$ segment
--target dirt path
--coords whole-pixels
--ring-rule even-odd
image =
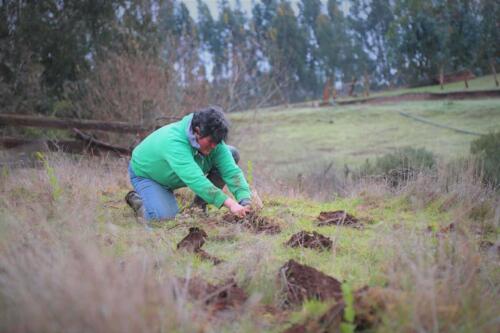
[[[481,133],[475,132],[467,130],[457,128],[437,123],[433,122],[429,120],[400,111],[399,114],[404,117],[406,117],[415,121],[421,122],[432,126],[450,130],[463,134],[478,136],[484,135]]]

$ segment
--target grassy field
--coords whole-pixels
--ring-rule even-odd
[[[401,88],[396,89],[377,92],[370,94],[370,97],[393,96],[409,93],[439,93],[452,92],[467,91],[490,90],[499,90],[500,88],[496,86],[493,75],[485,75],[487,76],[482,76],[469,81],[468,80],[469,88],[465,88],[465,85],[463,81],[445,84],[443,85],[443,89],[441,89],[440,85],[435,85],[412,88],[401,89]],[[342,97],[341,100],[352,100],[353,98],[346,97]],[[363,98],[361,91],[358,98]]]
[[[471,141],[477,137],[429,125],[401,116],[398,112],[404,112],[440,124],[479,133],[487,133],[500,129],[500,100],[494,99],[469,101],[437,101],[407,102],[395,104],[340,106],[320,108],[289,109],[277,110],[271,112],[261,111],[232,114],[231,118],[234,128],[230,141],[240,149],[244,160],[251,160],[258,168],[279,178],[289,178],[316,168],[320,168],[332,162],[341,170],[345,164],[354,169],[365,161],[398,148],[408,146],[428,149],[444,160],[468,155]]]
[[[280,332],[302,323],[309,325],[303,331],[316,332],[315,321],[335,300],[309,301],[297,306],[285,306],[286,286],[279,269],[290,259],[315,268],[349,285],[354,290],[368,285],[374,293],[368,299],[369,309],[356,307],[358,318],[369,310],[369,331],[386,332],[495,332],[497,327],[499,274],[497,249],[493,245],[498,236],[498,198],[483,188],[465,171],[451,183],[445,180],[447,176],[424,177],[396,191],[377,183],[352,184],[349,195],[334,201],[320,203],[305,198],[271,194],[263,194],[264,210],[260,213],[281,227],[281,233],[270,235],[252,232],[237,224],[222,223],[222,211],[211,209],[207,217],[186,209],[176,220],[157,224],[150,232],[137,224],[132,212],[122,199],[129,188],[124,162],[101,160],[70,160],[56,156],[47,156],[45,168],[4,170],[0,187],[0,331],[46,332],[88,331],[97,332]],[[246,295],[242,304],[234,304],[222,309],[190,294],[183,281],[199,279],[215,285],[232,278]],[[203,250],[225,261],[216,266],[190,253],[176,249],[176,244],[187,234],[190,227],[201,227],[209,234]],[[302,230],[319,232],[333,241],[332,249],[325,251],[288,247],[284,244],[293,234]],[[344,210],[357,217],[364,226],[361,230],[343,226],[317,227],[316,218],[320,211]],[[189,191],[180,191],[177,197],[182,208],[193,199]],[[336,331],[339,327],[332,324],[328,331]]]
[[[56,154],[38,155],[45,162],[38,168],[4,168],[0,174],[0,332],[353,332],[498,332],[500,270],[499,266],[500,196],[483,185],[472,163],[449,169],[441,162],[468,155],[470,143],[475,137],[413,121],[400,115],[401,111],[444,125],[481,133],[500,129],[500,101],[492,99],[479,101],[411,102],[396,104],[272,110],[231,114],[233,129],[230,142],[239,148],[243,159],[240,165],[261,195],[265,208],[256,211],[261,219],[279,226],[281,231],[275,234],[258,233],[240,223],[226,222],[225,209],[210,208],[207,214],[187,208],[194,196],[188,189],[175,192],[182,212],[175,220],[155,224],[150,229],[138,224],[134,215],[123,199],[131,187],[126,173],[127,161],[102,158],[71,158]],[[324,168],[334,161],[334,171],[341,172],[345,164],[354,169],[366,160],[405,146],[424,147],[435,153],[440,160],[436,169],[394,187],[380,179],[372,178],[345,181],[341,195],[329,188],[320,201],[296,184],[297,175],[319,171],[319,176],[309,189],[321,193],[327,184]],[[313,278],[306,275],[290,275],[283,267],[291,259],[337,279],[345,288],[338,298],[322,296],[328,284],[309,292],[304,283]],[[218,265],[176,247],[193,226],[207,232],[203,251],[224,261]],[[292,236],[301,231],[318,232],[332,241],[332,248],[322,251],[284,245]],[[347,226],[317,226],[318,214],[339,209],[358,218],[358,228]],[[307,299],[296,304],[292,290],[302,290]],[[349,299],[353,300],[354,317],[350,319]]]

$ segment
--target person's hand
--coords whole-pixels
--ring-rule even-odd
[[[231,213],[240,218],[244,218],[249,211],[250,211],[250,207],[248,206],[243,206],[238,203],[229,197],[224,203],[225,206],[228,207],[231,212]]]
[[[238,204],[234,204],[230,209],[233,214],[243,219],[250,210],[250,207],[246,206],[242,206]]]

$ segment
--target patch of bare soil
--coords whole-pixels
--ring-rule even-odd
[[[285,292],[286,304],[294,305],[298,305],[309,299],[327,300],[328,299],[339,299],[342,297],[341,284],[338,280],[323,273],[309,266],[303,265],[293,260],[289,260],[284,266],[280,268],[279,276],[282,287]]]
[[[314,249],[321,250],[330,250],[332,247],[332,242],[329,238],[322,235],[314,231],[312,232],[302,231],[295,234],[284,244],[291,247],[301,247]]]
[[[349,226],[361,229],[363,226],[356,217],[353,216],[342,210],[337,211],[321,212],[317,218],[318,222],[317,225],[320,226],[336,225],[345,226]]]
[[[189,280],[179,279],[179,286],[181,290],[186,290],[190,299],[197,301],[208,307],[210,312],[217,312],[232,309],[238,309],[245,303],[248,298],[248,296],[242,288],[238,287],[235,281],[231,279],[217,285],[210,284],[199,278],[193,278]]]
[[[356,331],[363,331],[372,329],[381,323],[381,315],[383,311],[387,311],[389,304],[394,301],[394,293],[386,289],[376,287],[372,288],[364,287],[354,292],[354,308],[355,316],[354,323]],[[328,332],[338,332],[344,316],[345,303],[342,299],[333,305],[318,319],[313,319],[307,320],[303,323],[297,324],[284,331],[284,333],[315,332],[327,333]]]
[[[281,232],[281,228],[274,219],[270,218],[271,217],[260,216],[257,212],[251,211],[244,218],[240,218],[230,213],[225,214],[222,218],[224,222],[229,223],[236,224],[240,224],[249,230],[255,233],[259,233],[276,234]]]
[[[177,245],[177,249],[185,250],[196,254],[203,260],[211,261],[215,266],[223,261],[209,254],[202,249],[201,248],[204,244],[208,236],[206,232],[202,229],[195,227],[191,227],[189,230],[189,234],[180,241]]]

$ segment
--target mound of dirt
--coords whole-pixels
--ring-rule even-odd
[[[289,260],[284,266],[280,268],[279,276],[282,287],[286,294],[286,303],[293,305],[298,305],[309,299],[317,299],[322,301],[329,299],[339,299],[342,297],[341,284],[338,280],[323,273],[309,266],[299,264],[299,263],[293,260]]]
[[[375,288],[364,287],[354,292],[354,310],[355,314],[354,323],[357,331],[363,331],[371,329],[377,326],[381,321],[381,316],[382,312],[387,310],[389,304],[394,300],[394,296],[393,292],[383,288],[373,287]],[[284,331],[284,333],[315,332],[338,332],[344,316],[345,303],[342,299],[329,308],[319,319],[311,319],[307,320],[303,323],[297,324]]]
[[[317,218],[318,222],[317,225],[320,226],[336,225],[345,226],[350,226],[356,228],[362,228],[363,226],[358,219],[353,216],[342,210],[337,210],[339,211],[321,212]]]
[[[197,252],[204,245],[205,241],[208,236],[206,232],[202,229],[195,227],[191,227],[187,236],[184,237],[177,245],[177,249],[183,249],[189,252]]]
[[[269,217],[261,216],[257,213],[251,210],[244,218],[240,218],[230,213],[225,214],[223,217],[223,221],[229,223],[236,223],[240,224],[249,230],[255,233],[259,233],[276,234],[281,232],[281,227],[273,219]]]
[[[213,285],[197,278],[193,278],[189,280],[180,279],[178,280],[180,288],[185,288],[190,299],[203,303],[206,306],[210,308],[210,312],[216,312],[231,309],[236,309],[242,306],[248,298],[248,296],[244,290],[237,286],[234,280],[231,279],[217,285]]]
[[[284,244],[291,247],[301,247],[322,250],[328,250],[332,248],[332,242],[329,238],[322,235],[314,231],[312,232],[302,231],[295,234]]]
[[[223,261],[209,254],[200,248],[204,245],[204,243],[208,236],[206,232],[202,229],[195,227],[191,227],[187,236],[184,237],[177,245],[177,249],[185,250],[196,254],[203,260],[211,261],[215,266]]]

